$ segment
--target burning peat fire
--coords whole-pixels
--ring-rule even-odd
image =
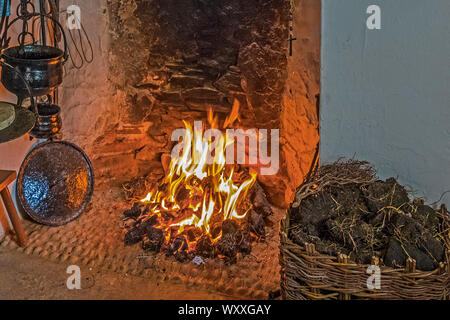
[[[178,149],[172,156],[168,174],[158,186],[154,186],[144,199],[134,204],[133,208],[124,212],[125,217],[132,220],[131,227],[125,236],[125,244],[129,245],[141,242],[144,250],[158,252],[162,250],[180,261],[185,261],[196,256],[206,258],[219,257],[231,262],[235,261],[238,254],[246,255],[250,253],[252,239],[264,239],[265,218],[272,213],[271,209],[264,192],[256,180],[257,173],[237,165],[227,164],[226,151],[227,147],[234,147],[234,137],[230,138],[226,134],[214,139],[207,135],[207,126],[192,126],[184,121],[185,126],[184,135]],[[239,103],[235,102],[232,112],[225,120],[221,127],[224,130],[228,128],[238,119]],[[208,129],[219,129],[219,119],[209,110],[208,115]]]

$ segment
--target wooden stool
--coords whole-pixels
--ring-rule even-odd
[[[17,175],[15,171],[8,171],[0,170],[0,194],[11,222],[13,226],[20,246],[26,246],[27,242],[27,238],[25,233],[20,219],[12,199],[11,195],[7,186],[15,180]],[[0,221],[4,231],[6,235],[9,233],[10,229],[6,213],[3,208],[2,204],[0,202]]]

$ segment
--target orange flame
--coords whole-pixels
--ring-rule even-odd
[[[190,229],[196,229],[201,230],[201,235],[209,235],[214,242],[221,238],[221,233],[213,235],[211,234],[214,224],[230,219],[239,220],[245,218],[247,212],[238,213],[238,206],[256,180],[256,172],[250,171],[250,177],[239,185],[234,182],[233,178],[235,174],[234,170],[226,166],[226,148],[228,144],[226,135],[222,135],[219,141],[214,141],[215,146],[212,164],[208,164],[208,156],[212,148],[212,142],[203,136],[204,129],[194,129],[188,123],[184,122],[186,130],[181,155],[172,159],[169,172],[163,181],[162,188],[151,191],[141,202],[149,205],[150,211],[147,215],[152,216],[156,214],[159,218],[157,227],[163,230],[167,241]],[[231,114],[225,121],[223,127],[225,128],[232,124],[238,118],[239,108],[239,102],[235,102]],[[210,108],[208,115],[208,122],[211,128],[217,128],[219,121]],[[188,240],[189,249],[193,249],[199,236],[194,239]]]

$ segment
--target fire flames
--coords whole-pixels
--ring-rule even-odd
[[[167,243],[171,243],[179,235],[185,236],[189,251],[195,249],[196,242],[202,235],[209,235],[213,243],[219,240],[222,234],[221,229],[216,227],[221,225],[226,220],[241,220],[245,218],[248,210],[240,210],[239,205],[256,180],[256,173],[252,171],[244,179],[240,178],[240,174],[236,172],[234,166],[226,165],[226,147],[234,143],[225,134],[217,141],[210,141],[209,137],[204,137],[206,126],[194,129],[185,121],[185,136],[182,143],[183,147],[178,157],[172,157],[168,173],[164,179],[161,186],[151,191],[141,202],[148,207],[147,218],[158,216],[158,221],[154,227],[162,230]],[[239,109],[239,103],[236,101],[230,114],[222,125],[222,129],[226,129],[238,119]],[[210,108],[208,115],[208,123],[210,128],[217,129],[219,121]],[[207,161],[209,154],[213,161]]]

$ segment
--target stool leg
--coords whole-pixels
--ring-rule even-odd
[[[26,246],[27,240],[27,238],[22,225],[9,191],[7,187],[5,189],[1,191],[1,196],[5,205],[6,209],[9,214],[9,216],[15,231],[18,238],[19,244],[21,246]]]
[[[3,207],[3,205],[0,201],[0,222],[2,227],[5,234],[5,235],[9,235],[7,234],[10,233],[11,229],[7,218],[7,215]]]

